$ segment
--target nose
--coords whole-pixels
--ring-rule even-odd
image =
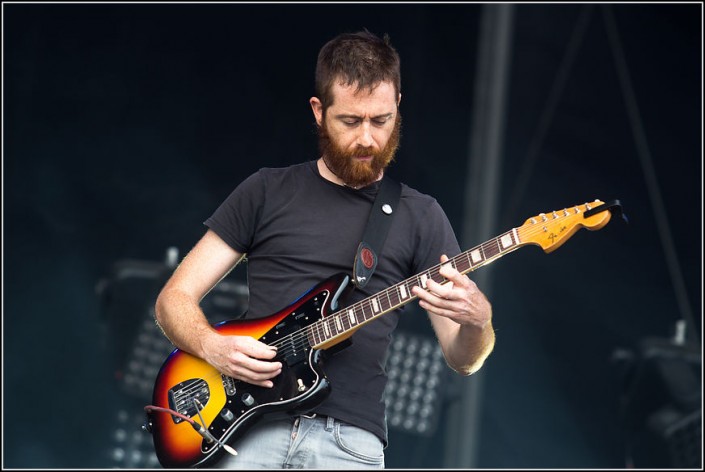
[[[371,126],[368,121],[363,121],[359,129],[359,133],[357,139],[357,144],[362,147],[368,147],[372,146],[374,142],[372,137]]]

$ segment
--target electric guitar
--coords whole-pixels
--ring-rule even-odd
[[[236,453],[228,444],[243,436],[246,430],[264,416],[305,414],[321,403],[330,392],[330,384],[323,370],[325,350],[344,342],[361,326],[414,300],[411,288],[415,286],[426,288],[429,278],[441,284],[448,281],[438,273],[443,265],[439,264],[431,268],[352,305],[342,308],[341,301],[352,286],[348,275],[338,274],[318,284],[289,306],[267,317],[254,320],[231,320],[214,325],[215,329],[224,335],[247,335],[278,348],[275,360],[282,362],[282,372],[273,379],[274,388],[259,387],[222,374],[208,363],[176,348],[166,359],[156,377],[152,404],[145,407],[147,418],[144,428],[152,433],[157,457],[164,467],[200,467],[210,465],[227,452]],[[535,216],[526,220],[524,224],[460,254],[445,262],[465,274],[525,245],[538,245],[547,253],[557,249],[582,227],[598,231],[610,221],[612,207],[619,207],[619,203],[605,204],[598,199],[591,203]]]

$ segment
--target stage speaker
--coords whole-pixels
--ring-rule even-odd
[[[702,468],[702,385],[701,354],[698,346],[682,343],[675,343],[670,339],[646,338],[640,344],[638,352],[632,359],[632,366],[626,383],[622,406],[626,436],[627,466],[638,468]]]
[[[388,381],[384,396],[388,427],[414,435],[429,437],[435,433],[441,413],[441,408],[446,398],[447,378],[447,367],[438,342],[433,338],[413,333],[397,330],[393,335],[386,362]]]
[[[113,264],[108,275],[99,281],[95,289],[101,301],[102,316],[103,342],[111,357],[115,384],[113,406],[115,416],[109,424],[108,441],[110,445],[104,454],[107,468],[159,468],[151,436],[142,430],[145,417],[144,406],[151,403],[155,379],[162,364],[175,348],[162,332],[154,319],[154,307],[157,296],[176,266],[175,249],[169,248],[165,262],[133,260],[121,260]],[[248,292],[246,284],[230,276],[218,283],[202,301],[201,306],[209,321],[213,323],[242,317],[246,311],[248,302]]]

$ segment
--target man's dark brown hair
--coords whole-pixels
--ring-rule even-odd
[[[398,53],[391,45],[389,37],[386,33],[382,39],[366,30],[354,33],[344,33],[331,40],[323,46],[319,53],[316,67],[315,80],[316,93],[322,104],[325,111],[332,103],[333,98],[331,90],[335,80],[347,86],[355,84],[358,90],[367,89],[371,92],[380,82],[387,81],[391,82],[395,89],[395,96],[399,96],[401,86],[400,71],[400,59]]]

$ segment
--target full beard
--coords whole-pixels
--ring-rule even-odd
[[[394,159],[395,154],[399,146],[401,133],[401,115],[397,113],[392,133],[385,147],[378,152],[374,152],[372,147],[359,147],[351,151],[342,149],[330,137],[327,131],[325,119],[325,114],[318,129],[319,143],[319,150],[328,168],[349,187],[358,188],[366,186],[374,182],[379,178],[380,174]],[[370,161],[362,161],[355,158],[355,157],[373,156]]]

